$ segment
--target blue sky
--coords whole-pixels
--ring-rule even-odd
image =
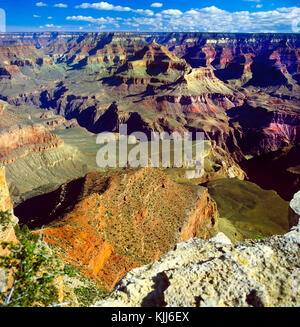
[[[148,1],[118,0],[111,0],[101,2],[96,0],[42,0],[0,0],[0,7],[6,11],[6,31],[120,31],[189,31],[214,32],[300,32],[300,0],[237,0],[233,1],[223,0],[157,0]]]

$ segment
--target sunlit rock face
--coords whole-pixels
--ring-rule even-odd
[[[5,173],[5,169],[2,165],[2,167],[0,167],[0,211],[5,211],[12,210],[13,208],[12,202],[10,196],[6,181]]]
[[[65,261],[77,267],[85,276],[95,279],[100,287],[109,290],[130,270],[160,257],[171,249],[179,242],[197,236],[207,238],[212,234],[219,217],[216,205],[209,195],[207,189],[201,186],[180,184],[172,181],[166,173],[158,169],[146,168],[137,171],[125,170],[120,172],[98,173],[91,173],[80,179],[74,180],[63,185],[57,190],[26,201],[16,208],[16,214],[20,217],[20,224],[26,224],[31,228],[42,228],[39,232],[44,235],[44,240],[53,246],[57,254]]]

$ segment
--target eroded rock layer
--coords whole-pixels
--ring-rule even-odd
[[[157,169],[147,168],[136,171],[126,170],[121,172],[101,173],[92,173],[81,179],[75,180],[64,185],[58,190],[27,201],[16,208],[16,213],[19,217],[21,224],[25,223],[32,227],[40,227],[48,223],[48,227],[41,230],[47,242],[55,246],[57,252],[62,259],[80,268],[86,275],[95,279],[102,288],[110,289],[129,271],[133,268],[159,258],[168,251],[173,248],[178,241],[183,241],[196,236],[207,238],[218,221],[218,212],[215,204],[204,187],[180,184],[173,182],[167,174]]]
[[[207,139],[214,141],[240,161],[245,155],[260,155],[299,143],[299,100],[300,96],[299,75],[299,35],[290,35],[263,34],[165,33],[47,33],[25,35],[21,34],[7,35],[1,39],[0,74],[0,97],[13,105],[31,105],[52,110],[68,119],[76,119],[80,125],[95,133],[103,131],[118,131],[119,123],[127,123],[130,131],[179,131],[203,131]]]
[[[66,121],[66,119],[60,116],[56,116],[51,112],[47,113],[36,109],[18,108],[10,105],[2,100],[1,105],[2,107],[0,125],[0,165],[6,166],[7,181],[10,189],[14,204],[16,204],[25,199],[60,185],[68,179],[77,177],[83,175],[87,172],[87,166],[83,156],[78,149],[65,144],[62,138],[52,132],[55,129],[64,130],[77,125],[75,121]]]

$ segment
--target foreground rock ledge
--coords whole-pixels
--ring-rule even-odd
[[[96,303],[95,306],[117,307],[122,306],[138,307],[143,306],[191,307],[222,306],[253,306],[257,307],[268,306],[300,306],[300,222],[283,236],[275,236],[259,241],[248,240],[233,246],[230,241],[224,234],[220,233],[214,238],[207,241],[199,239],[192,239],[185,243],[178,244],[176,250],[168,253],[160,260],[133,270],[120,281],[111,295],[103,301]]]

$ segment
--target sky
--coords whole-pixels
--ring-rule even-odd
[[[300,33],[300,0],[185,0],[146,0],[142,1],[124,0],[93,1],[85,0],[0,0],[0,7],[5,11],[7,32],[56,31],[145,31],[222,32],[269,32]],[[3,11],[0,11],[0,19],[3,23]]]

